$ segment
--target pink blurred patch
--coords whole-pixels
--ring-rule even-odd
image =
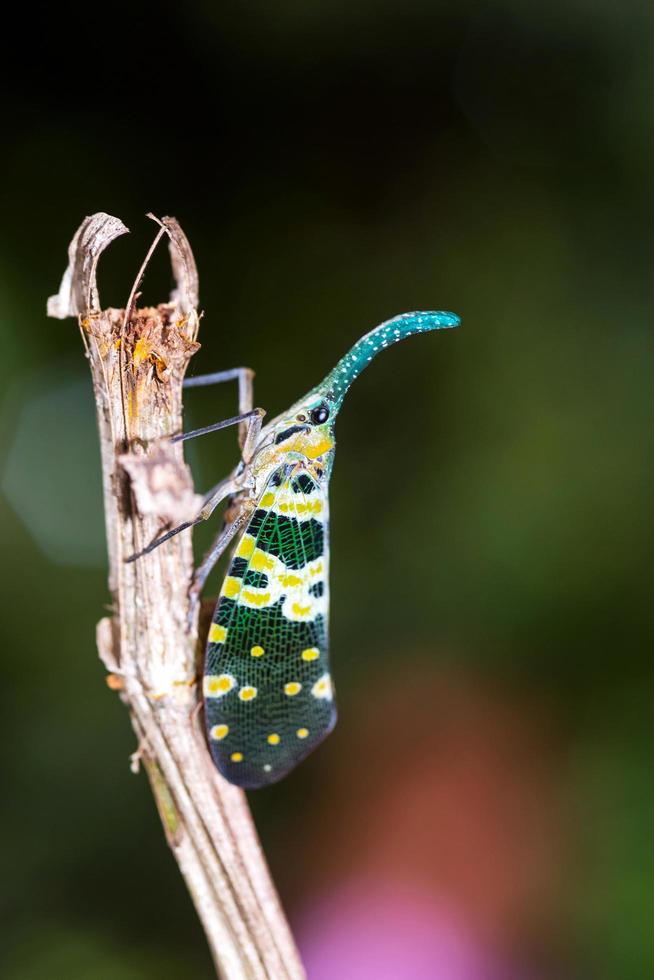
[[[312,903],[295,923],[296,934],[310,980],[475,980],[510,980],[510,972],[505,968],[500,971],[471,935],[447,908],[428,895],[407,889],[361,880],[349,884]]]

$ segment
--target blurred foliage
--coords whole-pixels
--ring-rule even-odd
[[[82,216],[102,209],[123,217],[134,234],[114,245],[101,266],[104,304],[123,305],[151,232],[145,210],[176,214],[191,239],[199,265],[205,318],[194,373],[246,363],[257,369],[256,402],[275,414],[318,380],[361,333],[396,312],[419,308],[452,308],[465,318],[459,332],[416,338],[379,360],[354,388],[339,421],[339,449],[333,483],[332,644],[342,721],[328,744],[288,780],[252,800],[282,894],[299,922],[324,883],[312,859],[317,854],[343,880],[366,843],[366,816],[414,756],[413,719],[433,716],[434,737],[421,773],[435,800],[452,775],[438,761],[441,713],[454,714],[448,744],[459,745],[478,714],[460,714],[448,677],[510,711],[516,741],[535,731],[528,761],[548,778],[532,786],[529,764],[513,765],[508,735],[487,765],[507,791],[559,815],[526,840],[558,839],[553,893],[541,901],[535,885],[517,910],[497,900],[490,939],[529,976],[648,980],[654,972],[654,880],[651,703],[654,611],[647,583],[653,541],[654,440],[650,396],[654,351],[651,331],[654,185],[654,7],[581,1],[328,2],[116,3],[109,7],[34,5],[16,8],[3,65],[8,90],[2,158],[0,508],[4,546],[1,709],[4,732],[3,904],[6,980],[211,976],[201,932],[167,850],[145,782],[127,772],[133,740],[123,709],[106,687],[94,649],[94,626],[106,602],[98,460],[92,434],[90,387],[74,322],[46,321],[43,310],[64,269],[66,245]],[[227,433],[188,450],[200,486],[212,485],[233,463],[236,447]],[[233,414],[234,390],[195,392],[188,406],[189,427]],[[475,930],[476,904],[435,867],[431,886],[454,902]],[[457,796],[473,842],[492,850],[483,806],[467,808],[469,789]],[[170,278],[162,253],[147,274],[144,301],[165,297]],[[471,760],[494,738],[497,707],[474,722]],[[403,724],[377,725],[374,710],[391,692]],[[406,812],[428,805],[404,777]],[[337,844],[351,826],[353,851],[339,861]]]

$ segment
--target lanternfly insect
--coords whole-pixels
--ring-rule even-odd
[[[176,438],[182,439],[238,422],[244,424],[241,465],[207,499],[199,520],[207,517],[226,496],[230,501],[223,529],[215,545],[199,569],[194,590],[199,593],[209,571],[230,540],[239,535],[209,629],[203,686],[206,725],[211,756],[223,777],[245,788],[259,788],[283,778],[325,738],[337,721],[328,653],[328,578],[329,544],[328,487],[335,454],[334,424],[346,393],[353,381],[380,350],[412,334],[458,326],[460,318],[448,312],[415,312],[400,315],[378,326],[355,344],[323,381],[281,415],[261,428],[262,411],[247,405],[249,373],[242,369],[189,379],[188,386],[239,377],[241,416]],[[151,544],[147,552],[183,528],[177,528]]]

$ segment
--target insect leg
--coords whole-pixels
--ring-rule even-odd
[[[241,514],[223,528],[216,538],[204,557],[194,574],[193,581],[189,593],[190,604],[189,615],[189,622],[193,622],[200,594],[210,573],[233,538],[247,521],[248,514]]]
[[[131,563],[150,553],[174,536],[184,530],[200,522],[203,518],[198,518],[191,521],[185,522],[156,539],[143,549],[131,555],[125,559],[126,563]]]
[[[196,437],[226,428],[233,425],[246,422],[250,419],[258,418],[260,422],[266,411],[260,408],[257,408],[240,415],[235,416],[217,423],[171,437],[170,441],[173,443],[189,440]]]
[[[253,409],[253,385],[254,371],[245,367],[237,368],[189,378],[185,379],[183,383],[184,388],[207,386],[231,380],[238,379],[239,401],[239,413],[244,416]],[[239,446],[243,448],[247,435],[247,428],[242,424],[239,429]]]
[[[239,396],[239,414],[246,414],[253,410],[254,406],[253,399],[253,384],[254,372],[248,368],[240,368],[238,380]],[[249,432],[248,424],[241,424],[239,427],[239,448],[243,451]]]
[[[251,461],[258,442],[261,429],[264,412],[257,408],[245,424],[245,437],[242,441],[241,446],[241,452],[242,458],[245,464],[249,464]]]
[[[228,497],[247,486],[247,480],[230,478],[216,485],[205,498],[203,506],[197,517],[172,529],[153,541],[143,550],[128,557],[126,562],[132,562],[154,550],[180,532],[208,519],[219,504]],[[188,440],[239,423],[246,433],[241,443],[244,463],[250,462],[261,430],[261,423],[265,412],[262,408],[250,409],[239,415],[218,423],[172,437],[170,441],[174,443]],[[252,372],[248,369],[235,369],[230,372],[221,372],[220,374],[239,378],[239,395],[240,407],[244,408],[244,403],[251,405],[252,397]],[[215,378],[219,375],[210,375],[188,380],[202,384],[204,378]],[[219,552],[202,578],[203,583],[219,556]],[[234,534],[240,525],[236,523]],[[225,544],[230,540],[231,536],[226,539]]]
[[[198,520],[207,520],[219,504],[228,497],[244,489],[244,485],[243,474],[239,479],[231,477],[222,481],[213,488],[205,496],[203,506],[198,516]],[[249,487],[246,479],[245,484],[245,488]]]
[[[254,373],[251,369],[243,367],[236,368],[187,378],[183,379],[183,388],[194,387],[207,386],[239,378],[239,390],[243,377],[249,375],[250,385]]]
[[[220,502],[239,490],[241,486],[239,482],[230,478],[216,485],[205,498],[204,506],[197,517],[190,521],[184,522],[153,541],[145,548],[127,558],[126,562],[130,563],[150,553],[174,536],[184,530],[208,519]]]

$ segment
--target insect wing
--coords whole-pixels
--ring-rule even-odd
[[[211,753],[220,772],[233,783],[248,788],[262,787],[283,777],[325,737],[336,723],[336,713],[328,659],[328,509],[327,488],[297,464],[284,464],[273,473],[234,552],[210,628],[204,679],[205,715]]]

